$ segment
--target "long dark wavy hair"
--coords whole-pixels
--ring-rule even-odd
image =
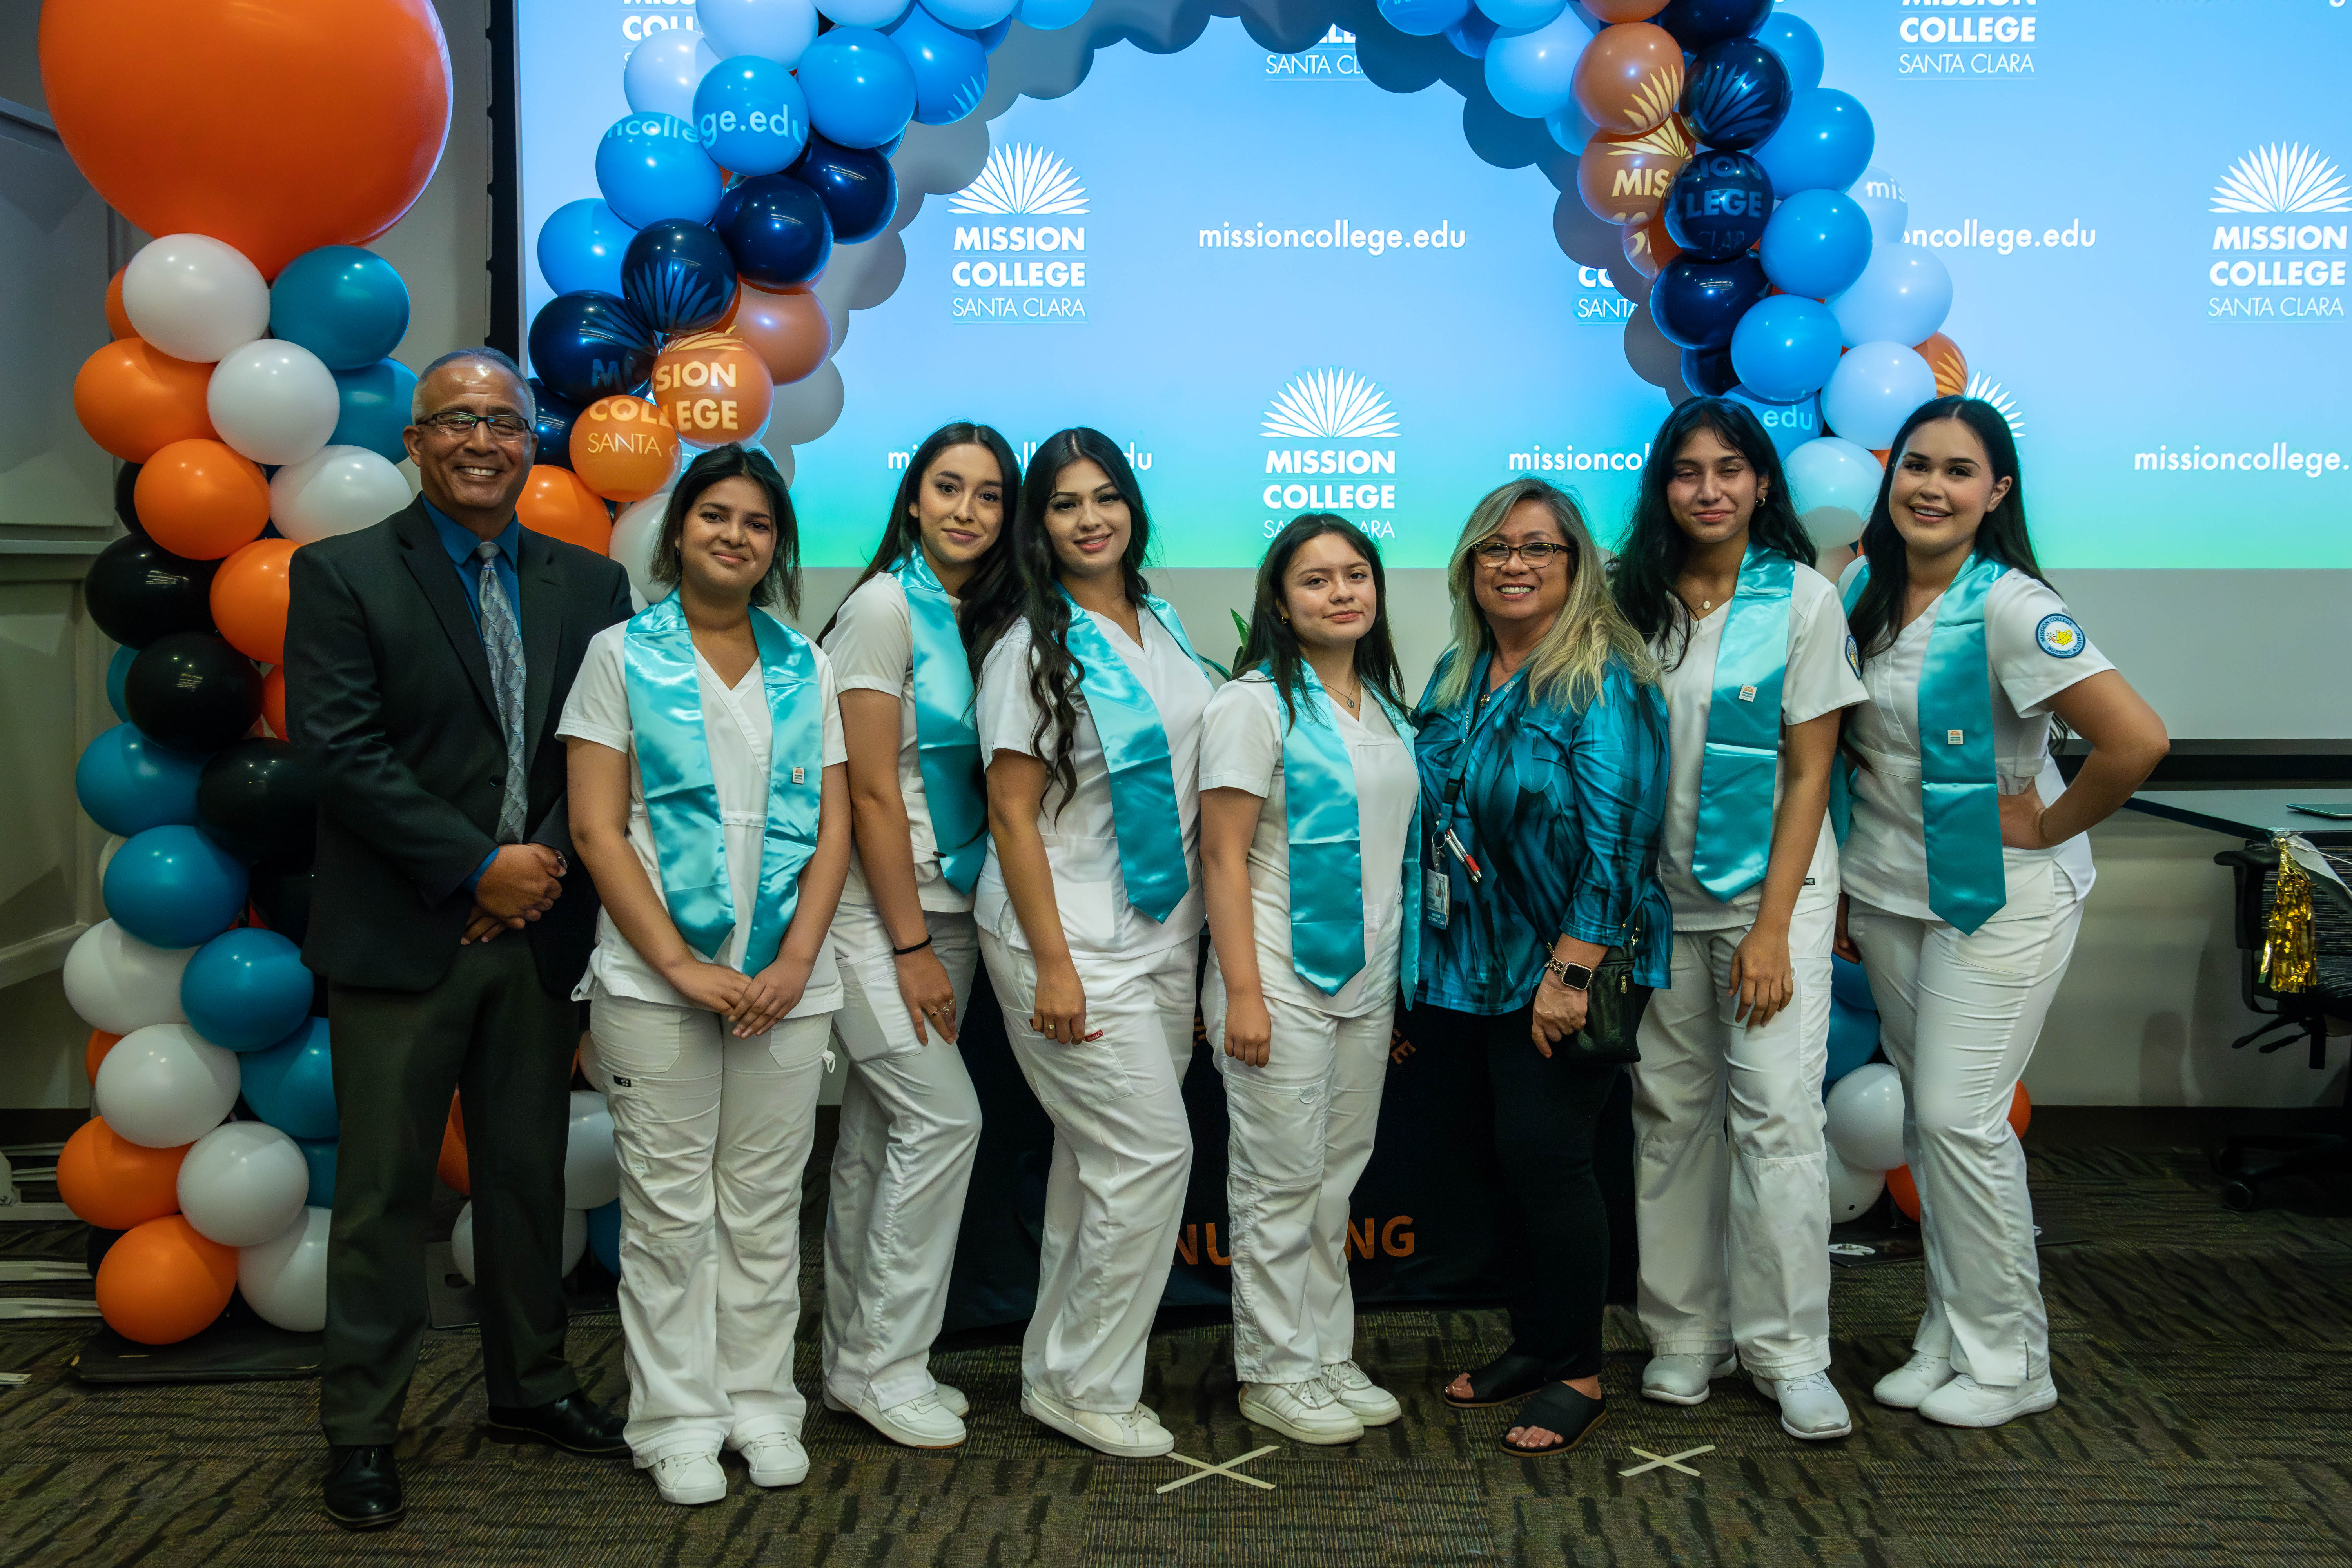
[[[733,443],[706,450],[688,464],[672,491],[651,556],[650,575],[657,582],[675,588],[682,573],[681,542],[683,524],[704,491],[723,479],[740,477],[751,479],[766,491],[773,521],[775,542],[770,568],[752,590],[751,603],[764,606],[781,601],[788,614],[797,615],[802,589],[800,545],[796,516],[786,485],[771,457],[758,447]]]
[[[1354,668],[1360,680],[1398,710],[1406,706],[1399,691],[1401,676],[1391,637],[1383,564],[1376,544],[1357,527],[1331,512],[1310,512],[1295,517],[1272,541],[1258,568],[1249,629],[1234,670],[1235,676],[1265,663],[1283,702],[1286,721],[1295,723],[1297,695],[1302,684],[1298,670],[1305,660],[1294,628],[1282,613],[1286,574],[1298,551],[1313,540],[1327,534],[1340,536],[1369,565],[1377,602],[1371,626],[1354,647]]]
[[[1675,462],[1693,436],[1708,432],[1746,460],[1763,489],[1749,521],[1749,541],[1808,566],[1817,561],[1815,547],[1797,516],[1778,452],[1755,413],[1744,405],[1724,398],[1697,396],[1674,408],[1659,429],[1642,474],[1631,520],[1611,577],[1618,605],[1645,643],[1672,642],[1661,654],[1666,668],[1677,667],[1687,649],[1694,619],[1673,587],[1691,552],[1689,538],[1674,517],[1667,496]]]
[[[1126,502],[1130,515],[1130,537],[1120,562],[1127,599],[1139,606],[1150,590],[1141,567],[1150,546],[1150,521],[1133,471],[1120,449],[1100,431],[1081,426],[1055,433],[1034,453],[1023,480],[1018,507],[1007,521],[992,569],[967,582],[961,630],[975,681],[988,652],[1015,624],[1025,624],[1030,633],[1029,688],[1040,715],[1030,742],[1040,746],[1049,728],[1056,735],[1054,754],[1048,761],[1049,794],[1057,787],[1066,805],[1076,784],[1074,755],[1076,712],[1073,699],[1081,673],[1066,645],[1072,604],[1059,587],[1057,559],[1045,521],[1062,470],[1076,461],[1090,460],[1101,468]]]
[[[1004,495],[1009,503],[1017,493],[1022,472],[1009,442],[992,426],[969,422],[951,422],[934,431],[917,447],[906,466],[875,553],[845,594],[843,602],[873,577],[895,569],[920,542],[921,527],[916,507],[926,472],[947,449],[962,445],[977,445],[987,450],[999,464]],[[1001,552],[1005,535],[1002,529],[997,539],[979,560],[966,587],[980,577]],[[828,636],[839,616],[838,605],[817,638]]]
[[[2047,583],[2034,555],[2029,533],[2016,445],[2007,419],[1987,401],[1961,396],[1943,396],[1920,406],[1903,424],[1894,440],[1882,483],[1860,543],[1870,566],[1867,582],[1849,617],[1851,632],[1864,657],[1879,652],[1894,641],[1908,574],[1906,546],[1889,512],[1890,486],[1914,431],[1932,421],[1957,419],[1971,428],[1984,447],[1994,479],[2009,479],[2011,488],[2000,502],[1985,514],[1976,537],[1975,551]]]

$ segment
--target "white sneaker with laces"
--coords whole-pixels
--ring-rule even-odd
[[[729,1482],[715,1453],[688,1452],[665,1456],[649,1467],[658,1493],[663,1500],[676,1505],[691,1506],[706,1504],[725,1499]]]
[[[1322,1365],[1319,1374],[1320,1382],[1367,1427],[1387,1425],[1402,1418],[1402,1407],[1396,1396],[1374,1384],[1353,1359]]]
[[[1916,1409],[1930,1394],[1953,1379],[1954,1373],[1949,1358],[1916,1351],[1901,1367],[1881,1378],[1874,1387],[1874,1398],[1882,1405],[1895,1409]]]
[[[1354,1442],[1364,1435],[1364,1424],[1318,1377],[1290,1384],[1253,1383],[1243,1388],[1239,1402],[1242,1418],[1255,1425],[1267,1426],[1299,1443],[1328,1447]]]
[[[1119,1458],[1151,1458],[1172,1452],[1174,1439],[1140,1404],[1127,1412],[1113,1414],[1078,1410],[1025,1384],[1021,1401],[1023,1410],[1042,1423],[1097,1450]]]
[[[849,1404],[846,1410],[861,1418],[881,1435],[900,1445],[918,1448],[940,1449],[961,1446],[968,1435],[964,1423],[933,1393],[928,1393],[889,1407],[877,1407],[868,1400]]]
[[[1778,1380],[1757,1374],[1752,1378],[1757,1392],[1779,1404],[1782,1430],[1793,1437],[1810,1441],[1830,1440],[1851,1435],[1852,1422],[1848,1408],[1824,1370],[1794,1379]]]
[[[1917,1407],[1921,1415],[1943,1425],[1979,1428],[1996,1427],[2019,1415],[2040,1413],[2053,1408],[2059,1401],[2052,1376],[2046,1372],[2018,1385],[1987,1385],[1966,1374],[1958,1375],[1927,1396]]]
[[[739,1450],[747,1463],[751,1481],[761,1488],[773,1489],[795,1485],[805,1479],[810,1467],[808,1458],[797,1436],[779,1432],[754,1436]]]
[[[969,1399],[960,1389],[943,1383],[935,1383],[932,1394],[939,1403],[960,1420],[967,1418],[970,1413]],[[855,1414],[853,1406],[837,1396],[828,1387],[821,1385],[821,1401],[826,1410],[841,1414]]]
[[[1642,1376],[1640,1392],[1645,1399],[1688,1406],[1705,1403],[1711,1394],[1710,1381],[1732,1375],[1739,1369],[1736,1354],[1727,1352],[1719,1356],[1706,1353],[1670,1353],[1655,1355],[1647,1363]]]

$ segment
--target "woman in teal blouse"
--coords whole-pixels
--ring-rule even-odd
[[[1666,714],[1652,655],[1613,605],[1594,543],[1571,500],[1549,483],[1528,479],[1500,487],[1479,502],[1461,534],[1449,572],[1454,636],[1419,707],[1424,904],[1410,1035],[1416,1046],[1483,1056],[1492,1088],[1506,1204],[1498,1250],[1518,1272],[1511,1298],[1514,1344],[1503,1357],[1453,1380],[1444,1396],[1459,1408],[1502,1405],[1535,1394],[1503,1442],[1513,1453],[1560,1453],[1577,1446],[1601,1419],[1601,1320],[1610,1254],[1608,1222],[1592,1168],[1594,1131],[1622,1068],[1578,1062],[1564,1044],[1584,1026],[1591,973],[1613,949],[1631,957],[1641,991],[1668,984],[1672,914],[1655,875],[1669,759]]]

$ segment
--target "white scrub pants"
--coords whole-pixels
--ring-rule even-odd
[[[1203,1002],[1207,1034],[1224,1083],[1230,1121],[1228,1193],[1235,1369],[1243,1383],[1292,1384],[1317,1376],[1323,1366],[1352,1359],[1354,1314],[1345,1248],[1351,1194],[1372,1152],[1391,1040],[1392,1015],[1388,1008],[1360,1017],[1335,1017],[1276,994],[1266,998],[1272,1028],[1269,1059],[1263,1068],[1246,1065],[1223,1053],[1226,990],[1213,973]]]
[[[927,1043],[918,1038],[903,996],[888,934],[871,907],[843,905],[831,934],[846,995],[832,1024],[848,1056],[825,1230],[823,1360],[825,1386],[837,1399],[890,1408],[932,1391],[927,1354],[941,1326],[965,1195],[981,1130],[981,1109],[958,1047],[926,1023]],[[926,927],[954,992],[959,1019],[967,1008],[978,960],[976,926],[967,912],[925,911]]]
[[[712,1453],[772,1432],[798,1436],[805,1405],[791,1376],[799,1300],[799,1214],[803,1172],[811,1152],[830,1014],[782,1020],[765,1036],[737,1040],[717,1013],[600,994],[592,1005],[591,1077],[604,1089],[613,1118],[621,1174],[620,1303],[631,1395],[625,1437],[641,1468],[676,1453]]]
[[[1770,1379],[1795,1379],[1829,1367],[1829,1202],[1822,1093],[1830,1011],[1834,902],[1796,911],[1789,933],[1796,993],[1790,1005],[1757,1030],[1736,1023],[1727,985],[1733,956],[1748,927],[1680,932],[1674,937],[1672,987],[1654,992],[1638,1034],[1642,1060],[1634,1070],[1640,1314],[1655,1354],[1722,1354],[1737,1347],[1744,1368]]]
[[[1883,1044],[1902,1078],[1906,1101],[1904,1149],[1919,1196],[1927,1266],[1927,1309],[1913,1345],[1921,1352],[1949,1357],[1956,1370],[1991,1386],[2016,1386],[2049,1370],[2048,1323],[2042,1298],[2026,1161],[2007,1119],[2014,1092],[2071,956],[2082,908],[2054,864],[2042,860],[2011,872],[2008,903],[1969,936],[1939,921],[1910,918],[1853,901],[1848,929],[1862,953],[1880,1010]]]
[[[1047,1184],[1036,1307],[1023,1343],[1024,1383],[1078,1410],[1112,1414],[1129,1412],[1140,1400],[1149,1334],[1171,1267],[1191,1166],[1192,1144],[1180,1086],[1192,1052],[1196,948],[1192,941],[1129,960],[1077,959],[1089,1032],[1101,1031],[1100,1039],[1065,1046],[1029,1028],[1036,971],[1032,955],[983,930],[980,942],[1017,1062],[1056,1132]]]

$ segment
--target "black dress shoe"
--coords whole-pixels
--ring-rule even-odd
[[[576,1393],[536,1407],[489,1407],[488,1429],[493,1436],[509,1441],[539,1441],[576,1453],[593,1456],[620,1455],[628,1451],[622,1436],[625,1418],[596,1407],[583,1393]]]
[[[404,1515],[404,1499],[391,1447],[377,1445],[335,1445],[331,1447],[331,1465],[324,1486],[324,1506],[333,1523],[352,1531],[374,1530],[396,1524]]]

